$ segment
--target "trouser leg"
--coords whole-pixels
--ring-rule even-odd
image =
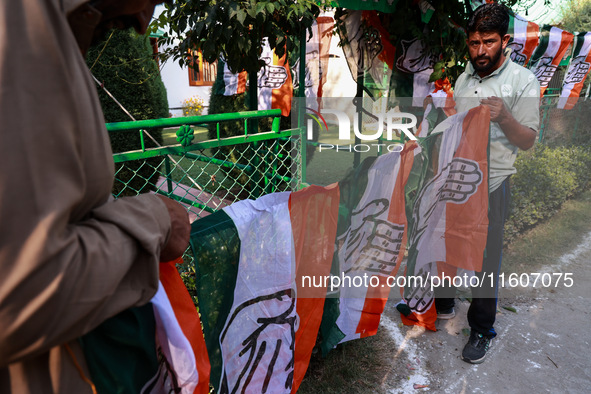
[[[489,337],[495,337],[496,333],[493,327],[496,316],[498,288],[498,278],[501,266],[503,245],[503,234],[504,224],[508,214],[510,196],[509,181],[507,178],[496,190],[489,195],[489,224],[486,248],[482,271],[476,274],[484,281],[482,287],[472,287],[472,294],[473,298],[469,308],[467,317],[471,329]]]
[[[446,311],[455,306],[456,287],[446,279],[454,277],[455,275],[456,269],[450,270],[448,272],[448,267],[445,266],[445,264],[441,265],[438,264],[438,272],[440,276],[441,282],[439,287],[435,287],[434,291],[436,311]]]

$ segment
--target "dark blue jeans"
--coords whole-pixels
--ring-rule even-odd
[[[496,190],[489,194],[489,223],[487,241],[483,263],[482,271],[477,273],[480,278],[484,278],[484,284],[480,287],[472,287],[472,301],[467,316],[471,329],[491,338],[497,336],[493,326],[496,318],[498,287],[498,278],[501,266],[503,245],[504,225],[509,213],[510,196],[509,177]],[[435,289],[435,305],[438,310],[444,310],[454,306],[455,288],[444,287]]]

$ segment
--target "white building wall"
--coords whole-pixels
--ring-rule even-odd
[[[189,86],[189,76],[188,67],[181,68],[178,63],[172,60],[168,60],[164,65],[161,65],[161,77],[166,88],[170,112],[175,116],[182,116],[182,111],[179,109],[174,109],[181,107],[182,101],[193,96],[197,96],[204,101],[204,109],[203,114],[207,113],[211,91],[211,86]]]
[[[188,67],[180,67],[178,63],[171,59],[160,66],[161,72],[161,77],[166,88],[169,107],[173,116],[183,116],[181,109],[174,109],[182,107],[182,101],[196,95],[204,101],[204,109],[203,114],[207,114],[211,90],[211,86],[190,86],[189,81],[189,76]],[[155,7],[154,18],[156,18],[162,13],[165,8],[162,4]],[[166,48],[159,42],[160,51]]]

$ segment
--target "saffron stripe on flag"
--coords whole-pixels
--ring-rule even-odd
[[[201,324],[200,318],[192,299],[176,267],[176,264],[182,264],[183,260],[180,257],[178,260],[160,264],[160,280],[172,307],[175,316],[185,337],[187,338],[192,347],[198,379],[197,385],[193,392],[205,394],[209,392],[209,382],[210,366]]]
[[[337,183],[326,187],[311,186],[291,194],[289,202],[289,207],[293,237],[296,266],[296,278],[297,298],[296,309],[299,321],[295,339],[293,386],[291,392],[296,393],[306,373],[311,355],[315,345],[322,317],[327,288],[324,283],[319,286],[304,286],[304,278],[308,277],[320,279],[325,278],[330,274],[337,228],[339,201],[339,189]]]

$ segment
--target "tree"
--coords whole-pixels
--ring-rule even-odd
[[[591,31],[591,0],[565,0],[561,7],[561,14],[562,18],[560,23],[563,29],[572,32],[587,32]]]
[[[179,0],[167,6],[153,27],[165,30],[163,41],[172,47],[163,55],[171,56],[183,66],[188,62],[187,54],[190,49],[200,49],[206,62],[214,62],[221,55],[225,58],[230,70],[234,72],[246,71],[256,73],[263,64],[258,56],[262,48],[262,39],[268,36],[270,45],[280,58],[285,52],[290,53],[299,48],[299,39],[305,29],[309,29],[320,12],[319,2],[307,0],[228,1]]]

